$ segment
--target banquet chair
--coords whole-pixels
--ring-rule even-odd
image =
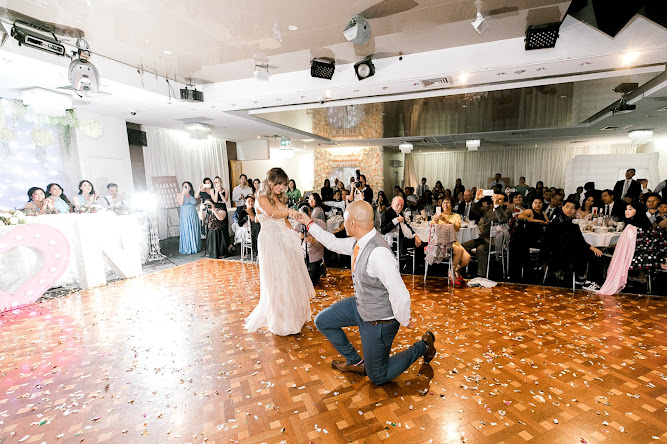
[[[250,260],[252,264],[254,261],[254,254],[253,249],[251,232],[249,226],[247,229],[243,228],[243,233],[241,243],[241,261],[243,264],[248,251],[250,252]]]
[[[435,252],[434,256],[443,259],[432,262],[434,264],[438,264],[446,260],[448,261],[448,276],[452,275],[453,271],[452,252],[452,246],[453,240],[450,242],[441,243],[435,239],[436,235],[435,230],[442,230],[449,229],[453,230],[453,225],[430,225],[428,233],[428,247],[426,252],[425,253],[425,262],[424,285],[426,282],[429,264],[428,258],[430,255],[428,248],[435,248],[442,249]],[[452,239],[456,238],[455,232]],[[449,278],[448,283],[449,285]]]
[[[390,246],[396,258],[399,265],[399,270],[401,269],[400,246],[398,233],[389,233],[384,236],[386,241]],[[416,260],[415,248],[406,248],[406,256],[412,257],[412,268],[413,274],[415,270]]]
[[[505,235],[505,228],[509,228],[507,224],[499,224],[491,221],[490,234],[490,239],[488,247],[487,265],[486,272],[486,277],[488,280],[491,261],[491,257],[495,256],[497,261],[501,261],[503,279],[507,278],[506,269],[506,260],[509,264],[509,249],[507,245],[507,238]]]

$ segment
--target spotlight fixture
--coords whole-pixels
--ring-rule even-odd
[[[268,81],[270,77],[268,63],[261,63],[255,62],[255,68],[254,75],[255,79],[261,80]]]
[[[311,60],[311,77],[326,79],[330,80],[333,76],[335,69],[335,61],[331,59],[321,58],[316,58]]]
[[[96,67],[88,60],[92,55],[88,42],[84,38],[79,38],[76,42],[77,51],[72,53],[78,58],[73,58],[68,70],[68,78],[72,87],[75,91],[92,92],[99,92],[100,81],[100,77]]]
[[[371,34],[371,29],[370,25],[364,17],[360,15],[358,15],[351,19],[344,29],[343,34],[346,40],[356,45],[364,45],[369,41]]]
[[[193,90],[189,90],[187,87],[180,89],[180,96],[182,101],[193,102],[200,102],[198,103],[204,102],[204,95],[202,91],[197,91],[195,87]]]
[[[466,140],[466,146],[469,152],[470,151],[477,151],[481,144],[481,143],[480,139],[472,139],[470,140]]]
[[[4,45],[9,36],[9,33],[2,22],[0,22],[0,47]]]
[[[399,149],[402,154],[408,154],[412,152],[413,148],[413,144],[409,142],[404,142],[398,145]]]
[[[202,140],[207,139],[211,131],[212,127],[201,123],[194,123],[185,126],[185,131],[189,133],[192,139],[197,139]]]
[[[484,31],[488,28],[488,24],[486,20],[482,15],[481,12],[477,12],[476,18],[475,19],[471,24],[475,30],[478,34],[482,35]]]
[[[529,50],[551,48],[555,47],[559,34],[560,22],[555,22],[542,25],[532,26],[534,25],[529,26],[526,31],[525,44],[525,50]]]
[[[619,101],[618,105],[612,110],[613,114],[626,114],[632,112],[636,109],[636,105],[632,104],[628,104],[625,97],[622,97]]]
[[[371,56],[368,57],[354,65],[355,72],[357,76],[360,81],[366,78],[373,76],[375,73],[375,68],[373,62],[372,64]]]
[[[17,41],[20,47],[22,45],[37,49],[60,56],[66,56],[66,51],[64,45],[58,40],[54,33],[37,26],[21,21],[17,21],[12,25],[11,34]]]
[[[639,83],[621,83],[613,89],[613,91],[619,93],[624,94],[624,95],[634,91],[635,90],[639,87]]]
[[[642,145],[650,142],[653,136],[653,130],[633,130],[628,133],[628,136],[632,143],[636,145]]]

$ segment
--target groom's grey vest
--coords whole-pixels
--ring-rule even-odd
[[[378,232],[365,246],[356,259],[355,270],[352,275],[356,301],[358,312],[362,320],[369,322],[394,317],[393,311],[390,303],[388,290],[385,288],[380,279],[369,276],[367,272],[368,259],[372,251],[376,248],[386,248],[391,250],[388,244]]]

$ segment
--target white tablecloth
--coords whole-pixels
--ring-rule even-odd
[[[91,224],[99,233],[100,239],[112,240],[121,244],[131,239],[141,239],[140,249],[141,263],[145,263],[149,253],[149,234],[146,213],[134,213],[129,215],[119,216],[112,212],[87,214],[61,214],[27,217],[27,223],[37,223],[51,226],[62,232],[69,241],[71,252],[71,256],[68,268],[52,288],[79,284],[79,278],[77,268],[77,260],[81,247],[77,231],[79,223]],[[41,265],[41,256],[31,249],[21,247],[8,252],[1,258],[2,272],[0,276],[0,288],[11,288],[31,270]],[[13,228],[12,226],[0,226],[0,237]],[[108,274],[112,269],[105,258],[105,270]]]
[[[457,234],[457,238],[460,243],[463,243],[470,240],[478,238],[480,236],[479,227],[476,225],[468,227],[461,227]],[[428,242],[428,226],[419,226],[411,225],[416,233],[423,242]]]
[[[606,247],[617,242],[620,237],[622,233],[616,233],[618,232],[610,233],[581,232],[585,241],[590,245],[596,247]]]

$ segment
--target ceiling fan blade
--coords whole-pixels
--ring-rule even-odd
[[[381,18],[407,11],[414,8],[420,4],[413,0],[383,0],[378,3],[368,8],[359,14],[368,19]]]

